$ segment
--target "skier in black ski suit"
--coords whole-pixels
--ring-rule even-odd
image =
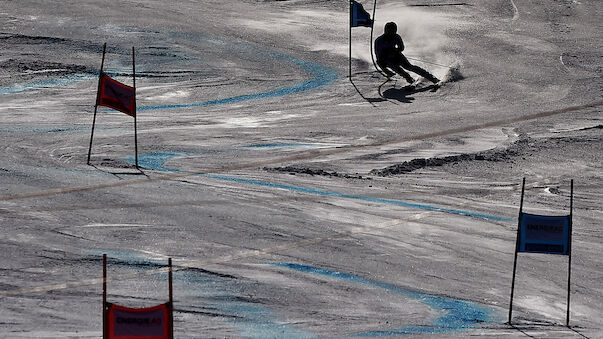
[[[374,43],[377,62],[379,66],[388,77],[392,77],[395,73],[392,70],[404,77],[406,81],[412,84],[415,81],[404,69],[408,70],[420,75],[434,83],[440,82],[437,78],[422,68],[411,64],[402,53],[404,46],[402,39],[397,33],[397,25],[393,22],[388,22],[384,28],[384,34],[378,37]]]

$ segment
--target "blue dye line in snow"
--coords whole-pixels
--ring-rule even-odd
[[[339,76],[335,71],[318,64],[275,53],[272,53],[276,58],[296,64],[304,69],[307,73],[311,74],[313,78],[309,80],[295,84],[291,86],[266,92],[232,97],[227,98],[187,104],[178,104],[164,105],[146,106],[138,107],[139,112],[140,111],[182,108],[201,107],[226,104],[230,104],[253,100],[271,98],[295,94],[314,89],[324,86],[336,80]]]
[[[467,301],[447,297],[432,295],[404,288],[391,284],[367,279],[347,273],[334,271],[313,266],[290,263],[271,263],[272,266],[282,267],[298,271],[327,277],[378,288],[393,292],[418,301],[430,307],[440,311],[445,311],[446,313],[437,318],[429,326],[416,326],[380,331],[374,331],[355,334],[354,336],[383,336],[413,334],[428,333],[439,333],[456,331],[473,327],[477,324],[482,323],[499,321],[501,317],[495,316],[494,311]]]
[[[358,200],[383,204],[387,204],[417,209],[467,216],[496,221],[513,221],[513,219],[461,210],[444,208],[430,205],[413,203],[396,200],[377,198],[316,189],[287,185],[257,180],[210,174],[199,174],[202,176],[215,179],[240,183],[288,190],[325,196],[335,197]],[[139,166],[153,170],[171,172],[182,173],[182,171],[176,170],[165,166],[165,162],[175,157],[185,156],[188,154],[179,153],[160,152],[154,153],[139,155]],[[131,157],[125,160],[133,164],[134,159]]]
[[[185,104],[142,106],[137,107],[138,111],[200,107],[227,104],[237,103],[245,101],[277,97],[295,94],[322,87],[336,80],[340,76],[337,72],[314,62],[306,61],[272,51],[267,51],[256,47],[250,44],[238,43],[250,53],[259,56],[266,55],[275,59],[281,60],[298,65],[313,78],[309,80],[297,83],[291,86],[266,92],[232,97],[201,102]],[[30,89],[59,86],[65,85],[93,78],[98,76],[98,72],[89,72],[70,75],[65,77],[23,84],[17,84],[12,86],[0,88],[0,95],[19,93]],[[212,40],[208,38],[187,34],[180,34],[180,36],[202,38],[206,40]],[[221,43],[232,44],[234,42],[212,39]],[[124,73],[118,73],[120,76]]]
[[[11,127],[0,127],[0,133],[59,133],[63,134],[80,133],[83,131],[90,131],[91,126],[87,126],[65,127],[66,126],[49,127],[13,126]],[[125,127],[97,127],[96,130],[118,130],[125,129]]]
[[[216,309],[222,312],[242,317],[242,319],[229,321],[244,338],[256,338],[260,339],[267,338],[277,338],[306,339],[315,338],[316,335],[290,325],[287,322],[277,319],[273,312],[268,308],[256,305],[250,302],[243,302],[229,301],[216,306]]]
[[[176,270],[173,278],[176,285],[185,283],[187,291],[196,291],[199,297],[203,298],[204,306],[209,307],[230,316],[224,317],[224,321],[237,330],[242,337],[249,338],[284,338],[303,339],[316,338],[313,334],[290,325],[280,319],[269,309],[251,301],[247,301],[237,294],[238,283],[226,278],[211,275],[195,270]],[[108,257],[116,260],[121,264],[131,266],[142,271],[151,268],[167,267],[166,262],[154,261],[143,255],[126,251],[112,250],[86,250],[86,254],[99,256],[105,253]],[[168,273],[157,273],[158,276],[164,276]]]
[[[83,81],[92,79],[98,76],[91,73],[78,73],[59,78],[54,78],[46,80],[27,83],[21,84],[15,84],[11,86],[5,87],[0,87],[0,95],[15,94],[23,92],[28,90],[68,85],[81,81]]]
[[[45,128],[39,127],[31,127],[14,126],[10,127],[0,127],[0,133],[75,133],[80,132],[85,129],[89,130],[91,127],[84,128],[86,127],[43,127]]]
[[[70,74],[66,76],[33,82],[28,83],[14,84],[10,86],[0,87],[0,95],[4,95],[21,93],[30,90],[39,89],[62,86],[73,84],[79,82],[98,78],[99,72],[97,71],[90,71],[90,72]],[[104,72],[111,77],[120,76],[130,76],[132,74],[111,72]]]
[[[251,145],[241,146],[243,148],[271,148],[290,147],[301,147],[312,146],[316,146],[316,144],[308,143],[268,143],[264,144],[255,144]]]
[[[153,153],[139,154],[139,167],[145,168],[157,171],[169,172],[178,173],[182,173],[182,171],[170,168],[165,166],[165,162],[171,159],[180,157],[189,156],[185,153],[163,152],[155,152]],[[134,164],[136,159],[132,156],[125,159],[128,163]]]
[[[208,177],[216,179],[241,183],[262,186],[277,188],[332,197],[336,197],[366,201],[400,206],[418,209],[441,212],[466,216],[470,216],[489,220],[504,221],[512,221],[512,219],[461,210],[444,208],[422,204],[412,203],[402,201],[349,194],[337,192],[314,189],[280,184],[250,179],[239,178],[227,176],[208,174],[202,174],[202,176]]]

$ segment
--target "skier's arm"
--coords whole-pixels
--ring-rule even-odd
[[[404,49],[405,48],[401,37],[398,35],[396,35],[396,45],[398,46],[397,51],[401,53]]]

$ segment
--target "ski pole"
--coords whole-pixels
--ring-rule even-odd
[[[453,69],[458,67],[449,66],[436,63],[423,60],[416,58],[406,56],[408,57],[406,58],[413,60],[418,61],[429,64],[436,65],[438,66]]]

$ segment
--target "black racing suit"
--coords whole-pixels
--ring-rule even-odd
[[[414,80],[404,69],[411,71],[435,83],[439,81],[437,78],[422,68],[411,64],[402,53],[404,46],[402,39],[399,34],[384,34],[375,39],[375,51],[377,59],[377,64],[389,78],[395,74],[392,70],[394,71],[403,77],[410,83],[414,82]]]

